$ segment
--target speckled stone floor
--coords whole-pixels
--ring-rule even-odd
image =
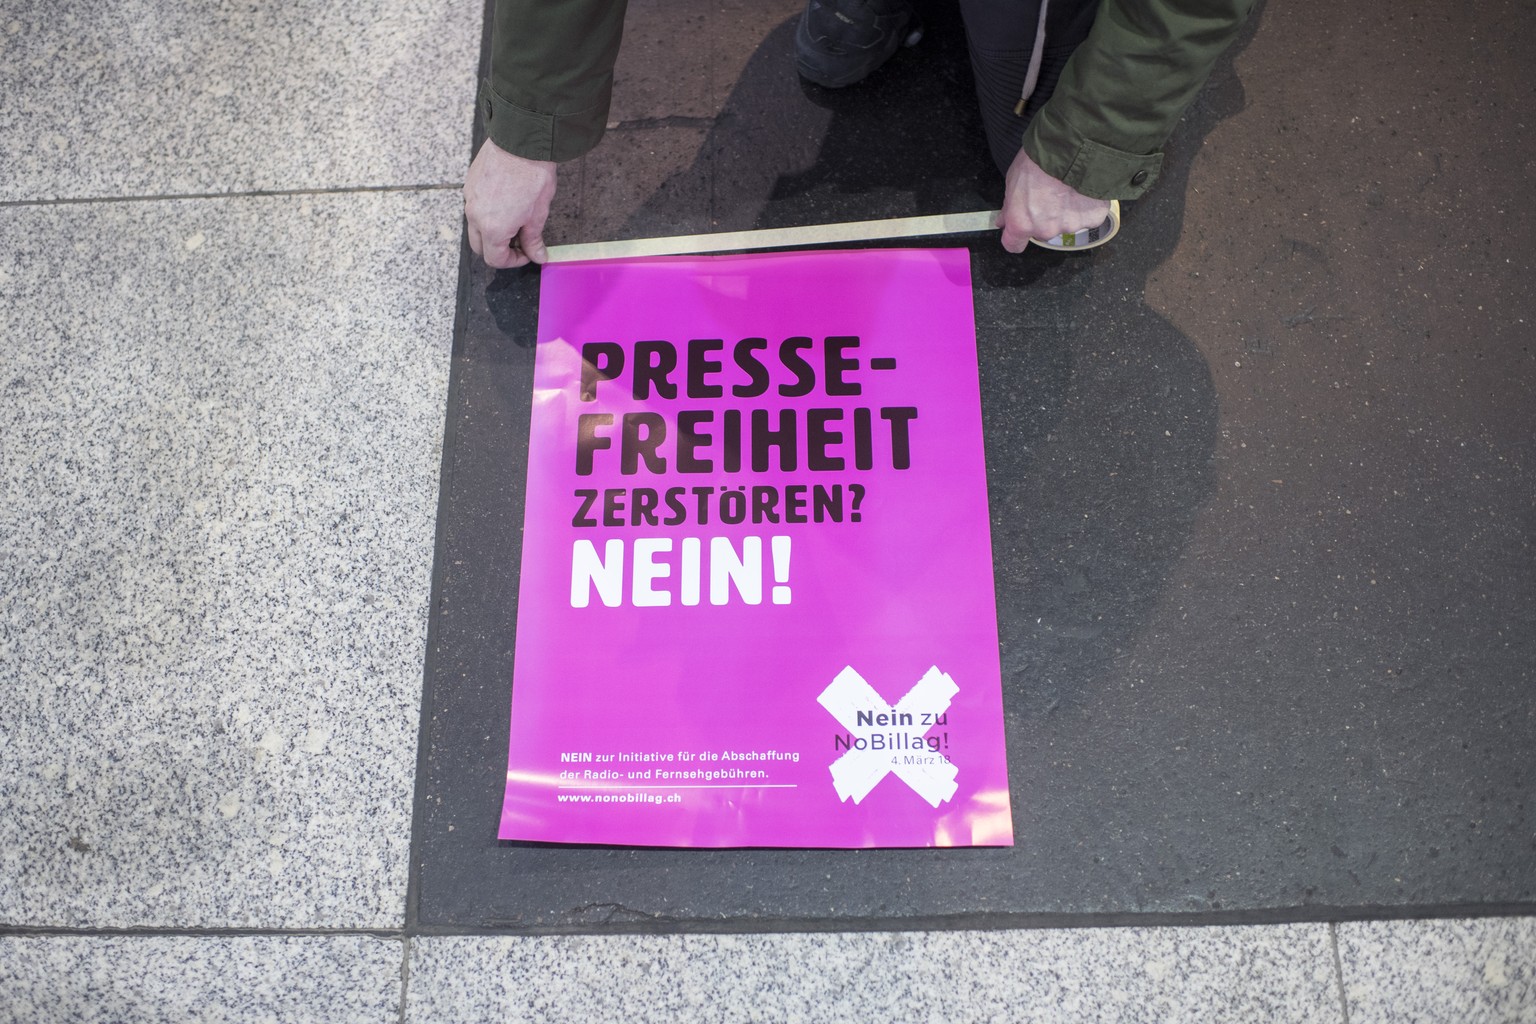
[[[996,271],[977,303],[1000,323],[1034,295],[1048,336],[1159,327],[1132,381],[1092,347],[1047,348],[1041,365],[1077,374],[1044,425],[995,388],[987,414],[1051,432],[1063,446],[1004,498],[1066,531],[1049,499],[1114,422],[1086,415],[1107,388],[1208,417],[1202,441],[1119,449],[1180,483],[1129,495],[1184,518],[1166,544],[1116,530],[1082,534],[1107,560],[1074,567],[1041,555],[1042,583],[1003,576],[1002,592],[1055,614],[1042,634],[1003,622],[1005,641],[1036,652],[1004,670],[1059,683],[1034,690],[1011,727],[1148,754],[1158,742],[1160,777],[1124,776],[1103,800],[1083,802],[1073,761],[1022,745],[1011,773],[1036,866],[1011,869],[1021,923],[1120,927],[1009,927],[1009,920],[834,916],[787,926],[760,908],[712,929],[571,918],[555,934],[475,916],[497,901],[449,898],[496,882],[465,869],[420,807],[447,762],[422,686],[455,624],[431,619],[454,340],[518,290],[463,269],[457,188],[468,160],[483,11],[443,2],[251,5],[67,1],[0,8],[0,1021],[467,1021],[714,1020],[1512,1021],[1536,1019],[1532,675],[1531,214],[1516,201],[1536,159],[1526,124],[1533,18],[1527,4],[1356,11],[1307,2],[1269,8],[1176,144],[1178,169],[1101,259]],[[772,59],[796,5],[633,0],[611,135],[599,152],[567,169],[552,231],[566,240],[792,222],[985,200],[993,184],[936,163],[928,190],[852,176],[869,111],[859,97],[786,107]],[[1234,879],[1231,857],[1196,855],[1210,819],[1272,876],[1262,886]],[[1100,576],[1151,551],[1158,571],[1106,597]],[[1220,925],[1209,912],[1250,905],[1293,919]],[[550,885],[651,885],[644,871],[600,881],[569,872]],[[753,160],[748,139],[773,120],[775,161]],[[1237,697],[1237,680],[1269,685],[1265,700]],[[701,879],[704,904],[731,895]],[[1078,815],[1075,840],[1051,824]]]

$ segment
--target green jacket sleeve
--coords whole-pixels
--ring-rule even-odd
[[[497,0],[494,15],[489,76],[481,85],[478,106],[488,137],[504,150],[529,159],[565,161],[581,156],[598,143],[606,126],[613,81],[613,70],[621,41],[626,0]]]
[[[1248,16],[1256,0],[1104,0],[1089,35],[1068,62],[1052,96],[1033,119],[1024,136],[1023,148],[1042,169],[1084,195],[1101,199],[1135,199],[1154,183],[1162,167],[1161,147]]]

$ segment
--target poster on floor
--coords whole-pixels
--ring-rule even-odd
[[[1012,841],[969,256],[960,250],[879,250],[581,262],[546,266],[542,274],[506,784],[499,838],[550,842],[695,847],[897,847],[1010,845]]]

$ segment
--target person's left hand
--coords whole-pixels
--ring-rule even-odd
[[[1099,226],[1109,217],[1111,203],[1082,195],[1044,171],[1021,149],[1006,174],[1004,206],[998,218],[1003,248],[1012,253],[1022,253],[1031,238],[1048,239],[1064,232],[1076,232]]]

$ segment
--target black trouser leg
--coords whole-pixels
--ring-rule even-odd
[[[1005,172],[1017,154],[1026,125],[1052,93],[1069,57],[1090,31],[1099,0],[1051,0],[1048,10],[1044,50],[1036,88],[1022,113],[1015,113],[1029,66],[1037,32],[1040,0],[960,0],[980,108],[991,153],[998,167]]]

